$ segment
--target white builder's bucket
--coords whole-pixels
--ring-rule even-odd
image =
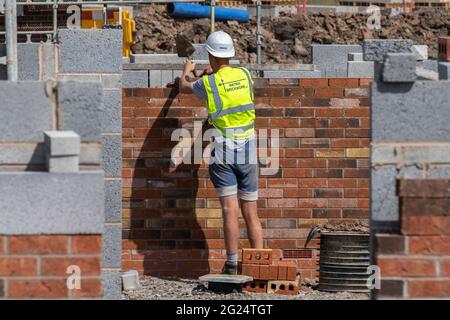
[[[124,272],[122,275],[122,279],[123,289],[126,291],[131,290],[135,290],[140,288],[139,277],[138,271],[134,270],[129,270],[131,271]]]

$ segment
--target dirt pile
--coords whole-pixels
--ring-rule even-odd
[[[370,232],[369,222],[365,220],[361,220],[353,222],[348,222],[336,224],[330,224],[332,223],[325,224],[320,226],[322,231],[327,232],[345,232],[356,233],[369,234]]]
[[[310,63],[310,44],[361,44],[365,38],[400,38],[413,40],[415,44],[427,44],[430,49],[430,58],[437,58],[437,36],[448,36],[450,28],[450,10],[440,9],[421,9],[410,15],[381,15],[381,30],[370,30],[367,23],[369,15],[360,14],[341,14],[323,13],[306,16],[286,15],[274,18],[270,17],[262,17],[262,59],[263,63]],[[179,33],[185,34],[195,43],[205,43],[209,28],[209,19],[174,19],[168,15],[165,6],[159,5],[141,7],[136,18],[137,29],[136,40],[132,50],[136,53],[170,53],[175,43],[175,36]],[[256,23],[254,19],[247,23],[239,23],[235,21],[222,22],[216,23],[216,29],[225,31],[231,34],[236,43],[237,58],[244,62],[256,63]]]

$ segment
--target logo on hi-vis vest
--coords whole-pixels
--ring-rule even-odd
[[[223,85],[224,87],[225,92],[230,92],[238,90],[247,89],[248,87],[248,80],[246,79],[239,79],[241,80],[236,80],[228,82],[222,82],[219,86]]]

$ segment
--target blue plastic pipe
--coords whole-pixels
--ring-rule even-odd
[[[167,10],[170,15],[175,17],[194,18],[210,18],[210,6],[198,5],[200,4],[184,3],[175,2],[167,4]],[[228,8],[221,7],[215,6],[215,20],[220,21],[232,20],[236,20],[240,22],[249,22],[249,14],[246,9]]]

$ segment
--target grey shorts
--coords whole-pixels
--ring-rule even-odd
[[[216,189],[218,198],[237,194],[240,199],[248,201],[254,201],[258,200],[258,184],[259,168],[257,164],[217,164],[213,163],[209,167],[210,178]]]

